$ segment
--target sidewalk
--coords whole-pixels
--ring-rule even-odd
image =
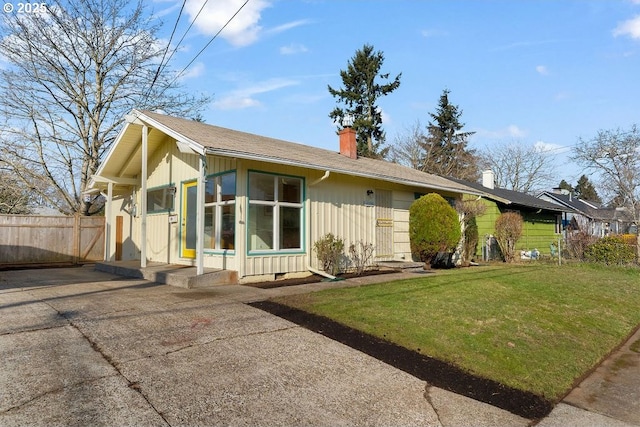
[[[412,274],[378,276],[265,290],[244,286],[220,286],[210,290],[177,288],[136,279],[126,279],[84,268],[0,272],[0,399],[0,425],[317,425],[528,426],[530,421],[483,403],[439,389],[360,352],[245,304],[278,295],[306,292],[328,287],[351,286],[402,277]],[[623,426],[637,424],[625,415],[594,407],[578,408],[574,400],[559,405],[539,426],[580,425]],[[639,379],[640,375],[613,362],[619,376]],[[606,401],[604,387],[589,401]],[[631,367],[634,359],[625,359]]]

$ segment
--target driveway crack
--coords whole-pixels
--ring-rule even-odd
[[[434,412],[439,425],[444,426],[440,417],[439,411],[438,410],[436,406],[433,402],[431,395],[431,391],[434,387],[428,383],[425,383],[425,391],[424,395],[425,399],[429,405],[430,405]]]
[[[171,426],[169,422],[142,391],[137,382],[133,382],[126,377],[121,371],[114,360],[100,348],[99,344],[94,341],[88,336],[84,332],[80,327],[77,326],[70,317],[47,302],[42,301],[54,310],[58,315],[66,320],[70,326],[76,330],[89,344],[93,350],[100,354],[105,361],[118,373],[118,375],[126,381],[128,387],[139,393],[140,395],[158,415],[163,420],[166,425]]]

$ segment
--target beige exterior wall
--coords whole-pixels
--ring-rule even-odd
[[[205,268],[220,268],[236,270],[241,278],[247,276],[271,276],[282,273],[307,272],[309,267],[320,268],[312,244],[329,231],[344,240],[346,249],[350,244],[362,241],[376,246],[376,224],[375,192],[379,190],[391,191],[391,225],[386,221],[386,227],[391,227],[393,253],[383,259],[411,260],[408,230],[409,218],[408,210],[415,197],[415,193],[425,193],[430,191],[376,180],[331,173],[328,178],[320,180],[325,172],[262,162],[209,156],[207,160],[207,175],[236,170],[236,230],[234,251],[205,252],[204,263]],[[302,250],[270,254],[249,254],[247,250],[247,180],[249,171],[253,171],[294,176],[304,179],[304,214]],[[181,224],[183,220],[183,184],[198,179],[198,155],[180,153],[173,140],[168,139],[149,157],[147,189],[173,185],[177,189],[172,212],[147,214],[147,255],[149,261],[188,265],[195,265],[195,260],[181,256]],[[135,217],[129,216],[122,201],[114,210],[114,215],[123,215],[127,245],[123,252],[124,259],[135,259],[140,257],[141,211]],[[141,205],[141,195],[139,189],[135,189],[134,196],[138,209]],[[177,222],[170,224],[169,215],[177,215]],[[373,191],[372,195],[367,194],[368,189]]]

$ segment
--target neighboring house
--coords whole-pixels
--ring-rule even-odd
[[[541,199],[557,204],[571,210],[564,215],[563,222],[564,230],[580,230],[597,237],[601,237],[611,234],[628,233],[631,222],[628,218],[624,209],[618,208],[606,208],[594,202],[587,201],[574,196],[567,190],[554,187],[553,191],[544,191],[537,196]]]
[[[558,236],[561,232],[562,217],[569,209],[524,193],[494,187],[495,177],[493,171],[483,171],[482,184],[457,179],[453,180],[476,190],[484,192],[485,196],[482,200],[486,207],[485,213],[479,216],[476,221],[478,228],[479,242],[476,254],[484,259],[494,259],[500,256],[493,237],[495,231],[495,223],[498,217],[503,213],[512,211],[517,212],[522,216],[524,221],[522,235],[517,244],[517,250],[530,252],[536,249],[542,254],[547,255],[551,254],[551,244],[558,242]]]
[[[105,260],[140,260],[142,267],[151,262],[197,266],[197,274],[202,274],[205,267],[237,271],[240,280],[269,279],[283,274],[303,272],[320,268],[312,244],[329,232],[345,240],[345,246],[362,241],[375,246],[375,261],[411,260],[409,237],[409,207],[418,194],[436,192],[449,199],[459,198],[464,194],[479,196],[485,193],[447,179],[384,161],[357,157],[355,131],[348,127],[339,133],[340,151],[331,151],[232,130],[151,112],[134,110],[126,119],[126,123],[91,182],[89,191],[105,193],[107,226]]]

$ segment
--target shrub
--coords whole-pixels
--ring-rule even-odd
[[[469,261],[475,256],[479,238],[476,218],[481,215],[486,211],[486,206],[482,201],[473,199],[469,200],[456,200],[455,208],[458,213],[462,231],[462,238],[459,244],[460,260],[462,265],[469,265]]]
[[[584,253],[584,257],[586,261],[601,263],[608,265],[624,265],[633,263],[635,260],[635,247],[627,244],[625,242],[622,238],[615,236],[607,236],[600,239],[587,247]]]
[[[327,233],[327,234],[315,242],[314,243],[314,248],[323,270],[332,275],[337,274],[340,270],[340,266],[343,255],[344,247],[344,243],[342,239],[336,237],[331,233]]]
[[[349,247],[349,251],[350,259],[354,266],[357,275],[361,275],[365,270],[371,259],[373,255],[374,248],[373,244],[364,242],[361,240],[356,243],[352,243]]]
[[[500,215],[495,222],[495,236],[504,258],[505,262],[513,262],[515,259],[516,249],[516,244],[522,233],[523,223],[522,217],[519,213],[513,212],[507,212]]]
[[[479,235],[477,222],[475,217],[468,221],[465,229],[464,236],[464,243],[462,253],[462,258],[464,262],[472,261],[473,258],[476,254],[477,246],[479,239]]]
[[[416,200],[410,207],[409,228],[411,252],[425,263],[425,268],[429,268],[432,260],[439,252],[450,252],[455,248],[461,236],[461,230],[458,215],[453,207],[441,196],[435,193],[431,193],[423,196]]]
[[[585,251],[589,245],[595,243],[598,239],[594,236],[584,231],[581,230],[567,233],[566,243],[566,247],[568,256],[574,259],[583,260]]]

